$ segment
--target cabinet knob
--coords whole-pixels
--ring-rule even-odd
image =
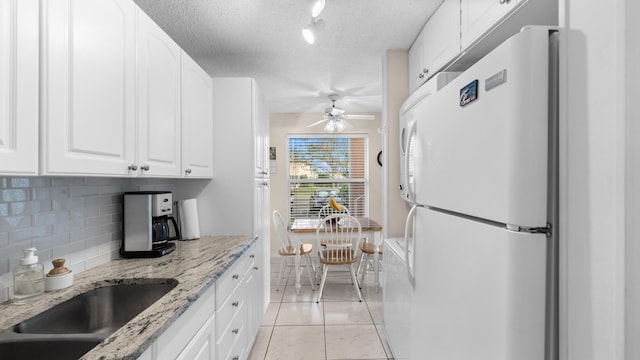
[[[238,328],[234,328],[232,331],[233,334],[238,334],[239,333],[239,329]]]
[[[239,302],[237,301],[236,301],[232,303],[233,308],[234,307],[238,307],[239,306]]]
[[[421,73],[417,76],[421,79],[424,78],[424,74]]]
[[[257,267],[254,267],[254,270],[257,270],[255,271],[259,270],[259,267],[255,266]]]
[[[424,74],[428,74],[429,72],[430,71],[426,68],[423,68],[423,72]]]
[[[239,360],[239,356],[235,356],[231,359],[234,360]]]
[[[192,170],[190,168],[186,168],[188,169],[185,169],[185,173],[187,174],[191,174]]]
[[[140,166],[141,170],[145,171],[149,171],[150,167],[148,164],[144,164],[146,165],[142,165],[141,168]]]
[[[233,274],[232,277],[234,279],[238,279],[239,278],[239,274]]]
[[[130,164],[132,165],[129,165],[128,169],[132,171],[136,171],[138,168],[139,167],[135,164]]]
[[[268,171],[261,171],[261,174],[264,175],[268,175]]]
[[[255,254],[252,254],[248,256],[251,258],[255,258]]]
[[[507,4],[512,0],[499,0],[499,3],[502,4]]]

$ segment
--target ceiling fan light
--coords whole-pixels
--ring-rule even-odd
[[[323,10],[325,6],[325,0],[317,0],[315,1],[314,1],[311,12],[312,17],[314,18],[318,17]]]
[[[337,127],[336,120],[330,120],[325,124],[324,131],[330,133],[336,132],[337,131]]]

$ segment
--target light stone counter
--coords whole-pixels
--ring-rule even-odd
[[[139,356],[195,301],[254,243],[254,236],[212,236],[190,241],[176,241],[176,250],[164,257],[145,259],[118,259],[75,275],[74,285],[69,288],[53,292],[47,292],[42,299],[30,304],[16,305],[10,303],[0,304],[0,332],[55,305],[84,292],[104,285],[106,281],[123,279],[128,282],[142,281],[151,278],[172,278],[178,280],[178,285],[152,305],[81,358],[82,360],[135,359]]]

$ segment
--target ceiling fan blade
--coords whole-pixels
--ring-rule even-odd
[[[346,119],[353,120],[375,120],[375,116],[373,115],[367,115],[361,114],[363,115],[354,114],[350,114],[348,115],[344,115],[345,120]]]
[[[323,119],[315,122],[314,122],[307,126],[308,127],[312,127],[327,121],[330,119]]]

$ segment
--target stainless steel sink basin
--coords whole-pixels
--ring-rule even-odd
[[[72,338],[66,339],[46,339],[42,338],[38,339],[30,339],[16,340],[18,339],[5,340],[0,340],[0,358],[5,359],[53,360],[62,360],[77,359],[97,345],[101,342],[101,340],[89,339],[76,339]]]
[[[31,334],[104,334],[108,335],[114,332],[147,308],[176,286],[178,282],[174,279],[146,279],[134,281],[135,283],[113,283],[86,292],[53,307],[16,325],[13,329],[14,333]]]

